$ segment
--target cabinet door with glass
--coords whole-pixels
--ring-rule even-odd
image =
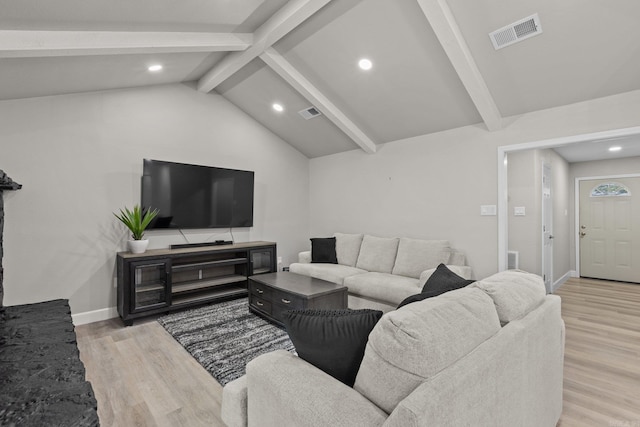
[[[250,250],[249,254],[250,268],[250,275],[254,275],[268,273],[276,271],[276,255],[275,246],[271,247],[268,247]]]
[[[161,259],[154,261],[148,261],[148,260],[130,263],[131,303],[131,313],[149,310],[170,305],[171,286],[170,281],[171,263],[171,259]]]

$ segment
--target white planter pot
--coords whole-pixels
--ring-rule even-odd
[[[128,243],[128,247],[130,252],[136,254],[144,253],[146,250],[149,243],[149,242],[148,238],[144,240],[129,240]]]

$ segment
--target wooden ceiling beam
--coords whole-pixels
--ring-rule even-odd
[[[0,58],[14,58],[37,57],[92,55],[133,54],[159,53],[170,52],[195,52],[238,51],[247,49],[252,44],[253,34],[215,33],[174,32],[129,32],[107,31],[36,31],[0,30]]]
[[[499,130],[502,126],[502,118],[498,108],[474,60],[467,44],[448,5],[446,0],[417,0],[422,10],[454,68],[475,105],[485,124],[490,131]]]
[[[279,10],[267,21],[254,32],[253,45],[243,52],[234,52],[227,55],[201,78],[198,83],[198,90],[202,92],[209,92],[251,61],[259,56],[267,49],[327,4],[331,0],[292,0]]]
[[[268,48],[260,57],[264,62],[318,109],[331,121],[367,153],[372,154],[376,152],[377,148],[376,144],[355,124],[337,107],[297,70],[281,55],[274,48]]]

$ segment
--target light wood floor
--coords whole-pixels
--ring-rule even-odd
[[[76,327],[81,358],[86,366],[87,378],[92,383],[98,402],[98,412],[102,426],[224,426],[220,419],[221,387],[154,319],[125,329],[118,318]],[[640,427],[640,285],[635,285],[584,279],[570,279],[556,293],[562,297],[562,309],[566,327],[566,336],[563,414],[558,427]]]
[[[130,327],[124,327],[119,318],[105,321],[75,327],[81,360],[85,363],[87,380],[91,381],[98,403],[98,414],[102,427],[117,426],[129,427],[164,426],[170,427],[187,426],[225,426],[220,417],[222,387],[204,368],[153,319]]]
[[[566,325],[563,413],[559,427],[585,426],[628,427],[640,427],[640,285],[585,279],[570,279],[555,293],[562,297],[562,315]]]

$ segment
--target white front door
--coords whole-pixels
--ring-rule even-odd
[[[640,178],[613,178],[615,179],[580,180],[579,232],[580,240],[580,276],[585,277],[640,283]]]
[[[542,257],[542,269],[544,282],[548,293],[552,293],[553,275],[553,226],[552,221],[553,217],[552,194],[552,174],[551,165],[547,163],[543,163],[542,178],[542,246],[543,250]]]

